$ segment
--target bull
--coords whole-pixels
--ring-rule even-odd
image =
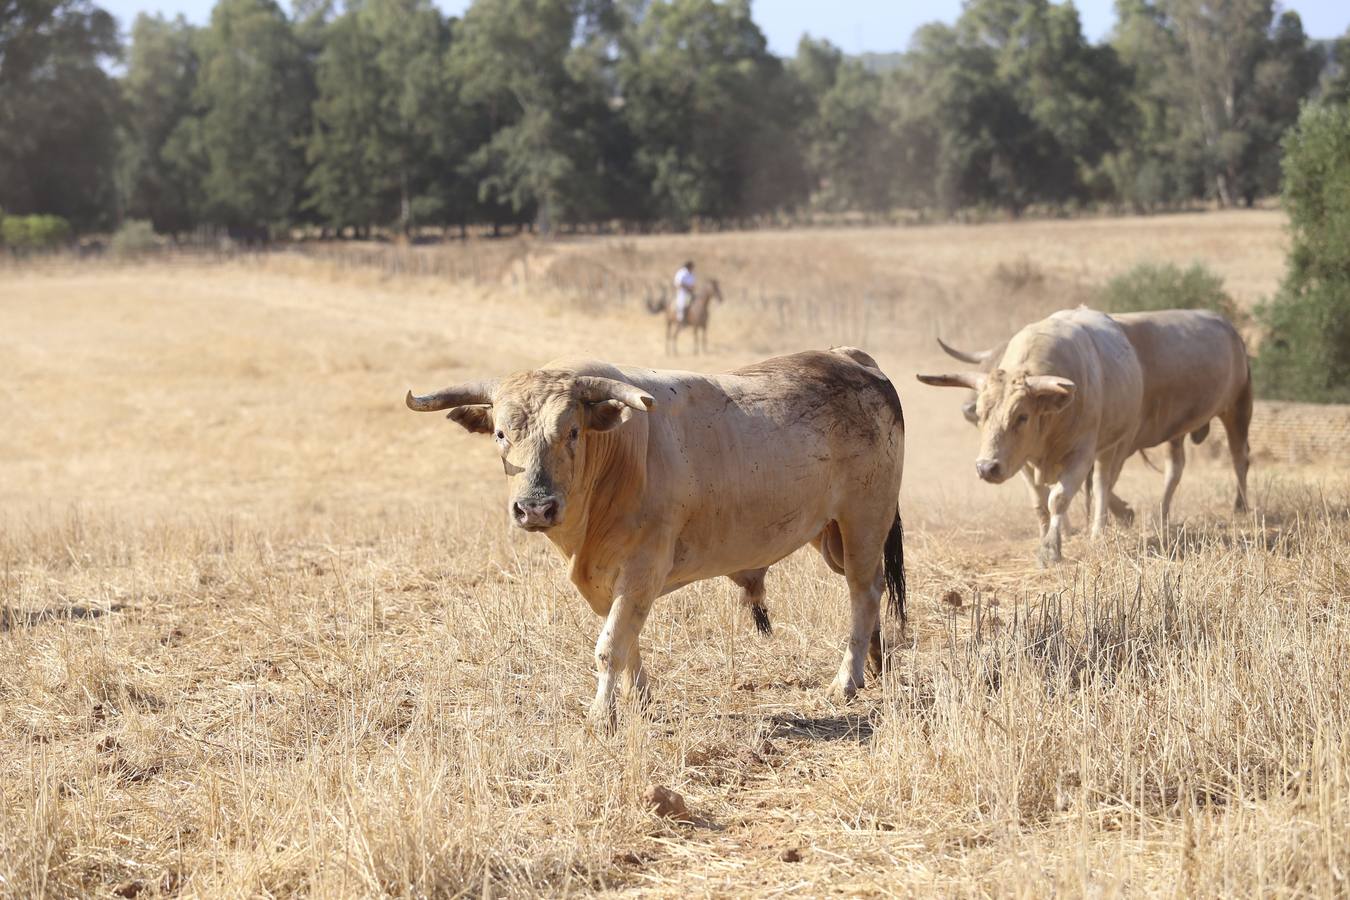
[[[1043,565],[1062,561],[1062,534],[1070,501],[1093,472],[1092,536],[1098,538],[1104,529],[1111,493],[1125,460],[1133,453],[1143,391],[1143,375],[1136,353],[1119,325],[1102,313],[1082,308],[1058,312],[1017,332],[990,371],[918,376],[921,382],[935,386],[967,388],[976,392],[975,412],[982,434],[980,455],[975,464],[977,475],[987,483],[1002,483],[1026,468],[1035,497],[1041,537],[1037,556]]]
[[[721,375],[645,369],[587,360],[562,360],[493,381],[462,384],[423,396],[407,395],[406,404],[415,411],[441,411],[470,432],[491,436],[512,485],[506,511],[513,526],[544,535],[570,564],[569,578],[603,623],[593,656],[599,680],[589,716],[597,726],[612,726],[621,679],[645,701],[650,695],[638,637],[656,598],[694,582],[726,575],[739,586],[762,631],[768,629],[763,580],[768,568],[809,542],[847,582],[852,607],[849,640],[829,693],[845,701],[864,685],[865,661],[881,668],[880,600],[884,592],[894,613],[904,619],[903,531],[897,503],[902,478],[905,436],[902,406],[893,385],[869,355],[851,347],[774,358]]]
[[[1160,518],[1165,527],[1169,518],[1172,501],[1184,470],[1186,436],[1198,445],[1208,436],[1212,419],[1218,418],[1225,430],[1236,483],[1235,511],[1247,510],[1247,477],[1250,464],[1249,432],[1253,406],[1251,374],[1246,347],[1236,328],[1225,317],[1208,310],[1166,310],[1115,314],[1110,317],[1121,327],[1139,359],[1144,381],[1140,422],[1134,442],[1139,453],[1153,447],[1168,444]],[[948,355],[974,365],[986,373],[1002,355],[1008,344],[973,353],[956,349],[939,340],[939,344]],[[1110,510],[1125,521],[1130,519],[1129,506],[1113,495]],[[978,425],[973,398],[963,405],[963,416]]]

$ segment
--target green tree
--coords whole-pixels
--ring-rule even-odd
[[[384,145],[384,156],[398,206],[397,224],[406,231],[417,219],[440,218],[444,212],[439,203],[451,192],[436,187],[437,178],[449,176],[459,163],[458,116],[447,58],[451,44],[449,27],[430,0],[369,0],[359,14],[376,41],[376,62],[386,91],[384,132],[389,138]]]
[[[476,0],[459,23],[451,55],[451,71],[463,100],[471,106],[483,140],[471,155],[467,172],[479,182],[482,202],[507,207],[518,216],[533,216],[545,232],[564,222],[591,221],[605,216],[606,137],[614,125],[603,60],[595,58],[603,51],[606,30],[612,27],[613,7],[595,0]]]
[[[1082,188],[1063,176],[1066,172],[1081,177],[1115,146],[1116,135],[1127,106],[1125,91],[1126,73],[1112,47],[1091,45],[1085,38],[1076,8],[1070,3],[1053,4],[1047,0],[971,0],[958,23],[967,43],[995,48],[998,81],[1007,86],[1033,128],[1046,134],[1028,137],[1062,160],[1053,184],[1039,185],[1037,194],[1052,197],[1057,190],[1080,194]]]
[[[815,42],[804,37],[790,69],[803,88],[805,105],[800,139],[817,202],[826,209],[880,211],[894,206],[893,187],[899,160],[895,152],[895,143],[882,102],[882,79],[855,60],[845,60],[842,53],[827,42]]]
[[[1258,196],[1276,194],[1280,188],[1283,135],[1297,122],[1301,104],[1316,89],[1325,60],[1322,50],[1308,40],[1297,12],[1288,11],[1280,15],[1252,74],[1252,102],[1245,125],[1250,136],[1246,154],[1240,162],[1240,196],[1249,207]]]
[[[1329,54],[1331,65],[1327,68],[1322,87],[1322,99],[1329,103],[1350,103],[1350,28],[1347,32],[1333,43]]]
[[[1116,135],[1127,115],[1126,72],[1111,48],[1095,47],[1086,42],[1075,8],[1070,4],[1055,5],[1045,0],[971,0],[954,26],[932,24],[919,30],[885,94],[893,113],[898,155],[928,167],[928,178],[911,180],[900,193],[921,202],[932,202],[949,211],[973,204],[1000,206],[1016,214],[1032,203],[1061,203],[1090,196],[1093,174],[1116,145]]]
[[[296,219],[305,171],[303,143],[308,127],[311,85],[304,51],[280,7],[272,0],[218,0],[208,26],[202,30],[198,44],[200,71],[194,100],[198,113],[173,145],[173,162],[188,167],[205,162],[204,191],[208,219],[222,225],[248,227],[285,225]]]
[[[121,83],[125,112],[122,163],[126,188],[125,215],[149,220],[157,231],[175,233],[189,229],[199,222],[203,203],[200,171],[185,167],[170,149],[176,129],[193,113],[192,99],[197,83],[198,60],[194,44],[196,30],[181,17],[173,20],[141,14],[133,25],[126,71]]]
[[[309,190],[308,201],[325,224],[340,228],[346,226],[362,227],[390,221],[388,172],[386,167],[389,136],[384,130],[386,90],[377,61],[377,45],[356,11],[350,11],[327,25],[316,65],[317,96],[313,110],[313,130],[307,146],[307,158],[311,166],[306,183]]]
[[[1117,136],[1117,148],[1103,159],[1103,172],[1110,180],[1116,201],[1131,206],[1135,212],[1145,213],[1187,201],[1206,192],[1207,175],[1198,143],[1182,134],[1188,111],[1174,102],[1176,93],[1170,81],[1169,66],[1176,53],[1160,11],[1145,0],[1117,0],[1118,21],[1111,42],[1128,72],[1128,98],[1130,109]]]
[[[800,96],[780,61],[768,52],[765,38],[752,19],[748,0],[657,0],[633,15],[626,29],[618,70],[624,117],[637,141],[636,163],[656,217],[682,223],[698,217],[717,219],[754,215],[790,207],[806,197],[809,185],[795,138]]]
[[[927,164],[912,180],[905,193],[909,206],[934,205],[948,213],[973,205],[1001,206],[1017,213],[1039,198],[1038,190],[1061,160],[1018,103],[1010,87],[999,79],[997,49],[954,27],[933,23],[920,29],[890,85],[892,106],[897,112],[895,124],[903,155]]]
[[[12,0],[0,3],[0,206],[12,214],[50,213],[67,219],[78,229],[107,226],[115,216],[116,127],[120,113],[118,89],[106,69],[120,57],[116,23],[108,13],[87,0]]]
[[[1272,0],[1120,0],[1117,36],[1123,58],[1136,64],[1136,82],[1140,93],[1166,109],[1151,147],[1142,151],[1200,170],[1205,191],[1225,206],[1253,200],[1257,194],[1275,189],[1279,137],[1292,122],[1299,103],[1315,88],[1321,54],[1307,42],[1297,15],[1288,12],[1276,20]]]
[[[1306,106],[1285,140],[1283,205],[1290,218],[1291,242],[1286,276],[1277,297],[1257,312],[1267,331],[1261,344],[1255,370],[1260,391],[1269,397],[1320,402],[1350,402],[1350,105],[1321,103]]]

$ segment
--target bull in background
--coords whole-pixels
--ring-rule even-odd
[[[407,394],[406,405],[417,411],[449,410],[449,418],[472,432],[491,436],[513,485],[506,511],[514,526],[544,534],[570,563],[570,578],[596,614],[605,620],[594,651],[599,684],[589,715],[604,727],[614,721],[617,688],[621,677],[645,699],[648,689],[637,640],[655,598],[697,581],[726,575],[739,585],[762,630],[769,628],[763,588],[766,569],[809,542],[847,582],[851,602],[851,634],[830,693],[839,700],[850,698],[864,683],[864,661],[881,667],[880,598],[886,592],[894,613],[904,618],[903,534],[897,503],[902,478],[905,436],[901,403],[893,385],[868,355],[851,347],[775,358],[721,375],[643,369],[587,360],[563,360],[494,381],[461,384],[423,397]]]
[[[1125,460],[1134,452],[1143,392],[1143,374],[1137,357],[1122,328],[1103,313],[1080,308],[1056,313],[1019,331],[1010,341],[992,371],[918,376],[921,382],[936,386],[966,388],[977,392],[975,412],[983,436],[975,468],[980,479],[998,485],[1029,466],[1041,535],[1038,557],[1043,565],[1062,561],[1062,534],[1070,501],[1093,472],[1092,536],[1097,538],[1105,528],[1109,499]]]
[[[1145,383],[1135,444],[1140,452],[1167,443],[1169,452],[1164,473],[1164,489],[1161,504],[1161,522],[1165,527],[1185,463],[1184,441],[1188,434],[1196,445],[1206,440],[1212,419],[1218,418],[1225,428],[1237,486],[1234,508],[1240,512],[1247,509],[1247,475],[1250,463],[1249,435],[1253,398],[1247,350],[1237,329],[1224,317],[1208,310],[1168,310],[1164,311],[1115,314],[1111,318],[1121,327],[1138,357]],[[954,358],[976,365],[985,373],[1000,359],[1007,345],[972,353],[954,349],[939,339],[940,347]],[[1110,511],[1127,523],[1131,517],[1128,506],[1116,496],[1110,498]],[[963,405],[964,416],[978,426],[973,398]]]

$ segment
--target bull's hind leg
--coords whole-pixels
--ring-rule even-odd
[[[880,635],[880,601],[884,588],[883,551],[887,530],[869,526],[851,528],[846,524],[837,527],[842,539],[843,567],[850,594],[851,620],[849,639],[840,667],[830,689],[830,695],[837,701],[850,700],[865,683],[865,665],[869,656],[875,656],[874,663],[880,669],[881,658]]]
[[[743,590],[741,601],[751,612],[757,631],[766,636],[772,634],[772,627],[765,603],[765,575],[769,569],[765,568],[741,571],[727,576]]]
[[[1252,390],[1249,377],[1248,382],[1234,407],[1220,416],[1221,421],[1225,428],[1230,453],[1237,482],[1237,494],[1234,507],[1236,512],[1246,512],[1248,508],[1247,477],[1250,463],[1250,449],[1248,440],[1253,408]]]
[[[822,557],[831,570],[841,575],[845,574],[843,540],[837,523],[831,521],[811,543],[820,553]],[[878,616],[877,624],[872,633],[870,641],[867,660],[876,674],[882,674],[884,660],[880,628],[880,621]]]
[[[1135,516],[1134,512],[1127,502],[1122,499],[1113,492],[1108,502],[1109,512],[1122,526],[1127,528],[1133,524]]]
[[[1164,488],[1161,506],[1161,523],[1165,530],[1167,526],[1173,497],[1181,479],[1185,464],[1184,435],[1169,442],[1169,456],[1165,467]]]

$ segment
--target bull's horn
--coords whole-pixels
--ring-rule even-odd
[[[431,412],[468,405],[492,405],[492,396],[496,386],[496,381],[478,381],[453,386],[431,394],[418,396],[409,391],[405,399],[406,406],[414,411]]]
[[[926,375],[920,374],[916,376],[919,381],[932,386],[947,387],[961,387],[977,391],[982,389],[986,378],[983,374],[967,372],[963,373],[936,375]]]
[[[636,410],[645,411],[653,406],[654,398],[634,386],[612,379],[595,376],[578,376],[576,380],[578,396],[585,403],[599,403],[608,400],[616,400]]]
[[[1070,379],[1057,376],[1039,375],[1027,376],[1026,382],[1028,391],[1035,394],[1049,394],[1063,396],[1068,396],[1072,395],[1076,387],[1075,383]]]
[[[949,345],[938,336],[937,341],[944,352],[955,359],[974,365],[985,365],[992,355],[994,350],[986,350],[974,352],[961,351]]]

